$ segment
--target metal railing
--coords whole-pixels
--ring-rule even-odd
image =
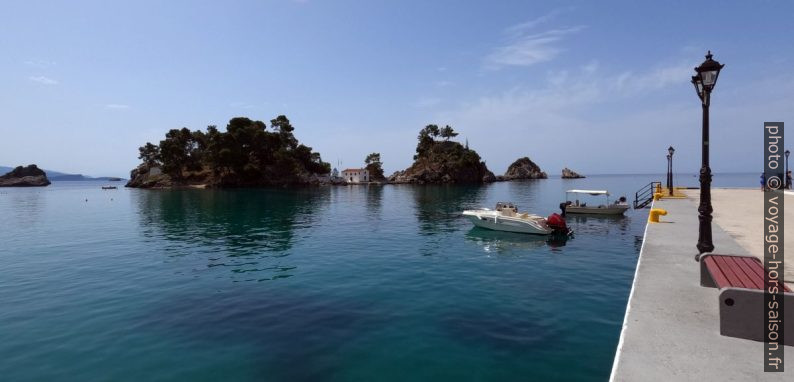
[[[653,200],[653,196],[657,191],[661,189],[661,182],[650,182],[635,193],[634,209],[639,209],[644,208],[650,204]]]

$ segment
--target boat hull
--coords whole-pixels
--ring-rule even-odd
[[[545,229],[541,227],[537,227],[528,222],[522,221],[518,219],[510,219],[497,217],[495,220],[493,216],[478,215],[474,214],[464,214],[475,226],[491,230],[509,232],[539,235],[548,235],[553,232],[549,229]]]
[[[580,206],[568,205],[565,210],[566,214],[582,214],[605,215],[623,215],[629,207],[625,205],[612,206],[599,208],[600,207],[582,207]]]

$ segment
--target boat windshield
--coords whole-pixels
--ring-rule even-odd
[[[571,201],[573,205],[580,206],[586,206],[586,203],[580,202],[577,195],[602,196],[606,198],[606,203],[609,204],[609,192],[605,190],[581,190],[575,189],[566,191],[566,202]],[[573,202],[571,195],[574,195]]]
[[[603,195],[609,196],[609,192],[606,190],[583,190],[576,189],[572,190],[565,191],[568,193],[583,194],[587,194],[592,196]]]
[[[512,203],[508,202],[498,202],[496,205],[496,210],[498,211],[507,210],[511,210],[514,212],[518,212],[518,210],[516,206]]]

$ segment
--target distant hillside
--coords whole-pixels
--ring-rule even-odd
[[[47,178],[51,181],[115,181],[122,180],[121,178],[111,177],[93,177],[87,176],[80,174],[72,174],[49,170],[44,169],[43,171],[46,173]],[[0,166],[0,175],[5,174],[13,170],[13,167],[4,166]]]

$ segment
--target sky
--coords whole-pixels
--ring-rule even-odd
[[[202,129],[214,124],[223,129],[230,118],[241,116],[267,121],[283,113],[293,122],[298,140],[320,152],[324,160],[342,168],[360,166],[368,153],[379,151],[387,174],[410,166],[419,130],[428,124],[452,125],[495,173],[502,174],[513,160],[527,155],[553,176],[566,166],[585,174],[666,172],[667,146],[675,146],[675,171],[696,173],[700,168],[701,106],[689,79],[709,49],[725,65],[711,99],[711,161],[713,172],[760,172],[762,167],[762,126],[764,121],[794,122],[794,3],[783,1],[618,2],[566,1],[286,0],[256,1],[32,1],[4,1],[0,26],[0,166],[35,163],[46,169],[97,176],[126,176],[138,163],[138,147],[149,141],[157,142],[172,128]]]

